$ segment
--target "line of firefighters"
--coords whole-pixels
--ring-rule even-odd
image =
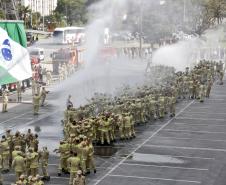
[[[123,89],[121,95],[115,97],[105,94],[101,94],[95,93],[89,104],[78,108],[74,108],[69,96],[67,103],[67,108],[64,113],[63,126],[64,124],[64,138],[60,143],[60,147],[54,151],[60,154],[60,161],[58,169],[58,176],[62,175],[62,172],[70,174],[69,185],[85,185],[85,179],[84,175],[88,174],[92,171],[96,174],[96,168],[94,160],[94,148],[93,143],[102,145],[114,143],[117,139],[126,140],[136,137],[135,128],[139,123],[147,123],[159,119],[163,119],[168,113],[171,117],[175,116],[176,102],[180,99],[197,99],[201,102],[210,96],[211,88],[214,81],[221,85],[223,84],[224,70],[222,62],[202,61],[191,70],[187,67],[185,72],[174,73],[172,68],[161,66],[156,66],[154,70],[159,74],[167,73],[166,78],[162,79],[162,84],[159,88],[146,85],[135,89],[127,87]],[[14,136],[8,129],[6,133],[2,138],[0,144],[1,151],[0,156],[0,169],[6,174],[12,167],[16,174],[17,184],[22,184],[24,179],[27,183],[29,179],[25,177],[24,174],[30,179],[29,184],[43,184],[38,174],[39,164],[41,165],[44,179],[49,180],[50,178],[47,171],[48,164],[49,152],[45,146],[40,152],[37,144],[39,144],[38,135],[33,134],[30,129],[25,135],[17,131]]]
[[[159,88],[148,86],[146,85],[135,90],[130,88],[125,88],[120,96],[112,98],[110,95],[95,93],[95,96],[91,99],[89,104],[74,109],[70,94],[67,100],[67,108],[64,113],[64,118],[62,122],[64,126],[64,139],[60,142],[60,146],[57,152],[60,153],[60,161],[58,174],[59,176],[63,173],[70,173],[70,179],[69,184],[72,185],[74,176],[78,170],[82,170],[84,175],[89,174],[91,170],[96,171],[94,160],[94,152],[93,143],[102,145],[114,143],[117,139],[126,140],[136,137],[135,130],[136,125],[142,123],[147,123],[154,120],[163,118],[169,113],[170,117],[175,117],[176,102],[180,99],[197,99],[203,103],[205,98],[209,98],[212,86],[214,81],[218,81],[221,86],[223,82],[224,71],[222,62],[200,61],[200,63],[191,70],[187,67],[185,72],[174,73],[173,69],[168,67],[160,66],[155,67],[159,74],[167,73],[168,78],[163,81],[166,85],[162,86]]]

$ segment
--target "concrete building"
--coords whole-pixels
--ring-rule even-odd
[[[52,13],[55,9],[57,5],[57,0],[21,0],[21,3],[25,6],[29,6],[33,13],[34,12],[38,12],[42,15],[47,16],[52,14]]]

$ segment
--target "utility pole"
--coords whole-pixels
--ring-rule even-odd
[[[143,43],[142,44],[143,40],[142,38],[143,32],[143,7],[142,0],[140,0],[140,9],[139,24],[139,57],[142,58],[142,48],[143,46],[142,47]]]
[[[45,11],[44,13],[45,9],[45,5],[44,2],[46,1],[42,0],[42,6],[43,4],[42,8],[43,20],[43,31],[45,31]]]
[[[186,20],[186,0],[183,0],[183,21],[185,24]]]

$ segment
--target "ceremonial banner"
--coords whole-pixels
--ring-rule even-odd
[[[0,28],[0,85],[2,85],[15,82],[24,80],[30,78],[32,75],[31,64],[29,54],[26,48],[25,48],[18,43],[12,40],[4,29]]]

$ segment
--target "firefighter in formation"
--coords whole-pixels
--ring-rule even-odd
[[[42,180],[46,180],[49,181],[50,179],[47,168],[48,166],[49,152],[46,146],[39,150],[39,144],[38,135],[33,133],[29,128],[27,132],[28,133],[24,134],[18,131],[14,134],[11,133],[11,130],[7,130],[5,135],[2,136],[0,143],[1,152],[0,155],[0,164],[1,173],[7,173],[11,170],[15,171],[16,180],[16,184],[29,184],[40,185],[44,184]],[[42,173],[42,178],[38,175],[40,170]],[[0,184],[3,184],[3,180],[4,179],[0,178]]]
[[[174,117],[176,114],[176,103],[181,99],[196,99],[202,103],[207,98],[209,98],[213,82],[217,80],[221,84],[223,79],[222,74],[223,68],[216,67],[221,63],[202,60],[192,69],[186,68],[184,72],[175,72],[174,67],[158,66],[152,67],[152,74],[156,80],[147,80],[146,84],[140,87],[132,88],[128,87],[124,87],[117,97],[113,97],[107,94],[95,93],[92,99],[90,99],[88,104],[75,109],[69,95],[67,102],[67,108],[64,112],[64,119],[62,120],[64,131],[64,139],[60,141],[60,146],[56,150],[60,155],[60,161],[58,171],[59,177],[63,173],[70,174],[70,180],[69,184],[73,185],[73,180],[78,172],[84,175],[88,174],[93,171],[96,174],[96,169],[94,161],[94,149],[93,144],[102,145],[110,145],[119,140],[130,140],[136,137],[135,129],[140,123],[148,124],[158,119],[162,119],[167,116]]]

